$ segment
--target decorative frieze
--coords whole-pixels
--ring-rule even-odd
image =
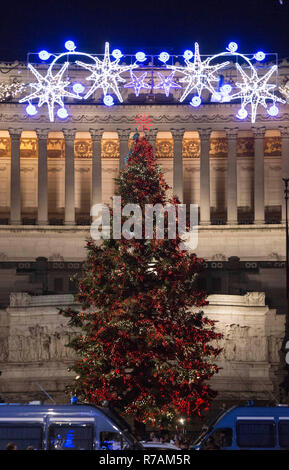
[[[274,136],[272,137],[265,137],[264,140],[264,155],[267,156],[281,156],[282,150],[281,136]]]
[[[213,157],[227,157],[228,148],[227,143],[227,138],[211,138],[210,141],[210,156]]]
[[[173,157],[173,139],[156,139],[156,156],[160,158],[169,158]]]
[[[196,138],[194,139],[185,139],[187,138],[183,139],[183,157],[186,158],[200,158],[200,139]]]
[[[37,158],[38,156],[38,142],[36,138],[21,138],[20,143],[20,157],[23,158]]]
[[[47,145],[47,153],[48,159],[58,158],[60,159],[65,157],[65,140],[62,138],[48,138]]]
[[[84,159],[88,159],[92,158],[92,140],[90,139],[75,139],[74,144],[74,154],[75,158]]]
[[[0,140],[0,158],[10,158],[11,152],[11,142],[10,138],[6,137],[1,137]]]
[[[119,140],[117,139],[102,139],[101,146],[101,154],[102,158],[119,158],[120,152],[120,147]]]

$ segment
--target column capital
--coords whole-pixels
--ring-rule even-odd
[[[238,134],[238,127],[225,127],[224,130],[226,131],[227,139],[230,140],[235,140],[237,138]]]
[[[133,131],[129,128],[124,128],[126,129],[121,128],[117,128],[118,136],[120,141],[128,141],[130,134]]]
[[[104,130],[103,128],[96,129],[92,128],[89,129],[89,130],[91,137],[92,141],[100,141],[102,137]]]
[[[255,139],[263,139],[266,131],[266,129],[263,125],[263,127],[252,127],[252,131],[254,135]]]
[[[22,128],[8,128],[8,129],[11,139],[16,140],[20,140],[21,136],[21,134],[23,130]]]
[[[282,138],[289,138],[289,127],[285,126],[279,126],[280,133]]]
[[[48,136],[50,129],[48,128],[43,128],[45,129],[40,128],[36,128],[35,131],[39,140],[45,140],[49,137]]]
[[[175,141],[181,141],[183,139],[184,131],[185,133],[185,128],[171,128],[170,130],[172,134]]]
[[[62,131],[66,140],[69,141],[73,141],[75,137],[76,129],[62,129]]]
[[[210,138],[212,132],[212,128],[198,128],[197,130],[199,134],[201,140],[206,141],[208,141]]]

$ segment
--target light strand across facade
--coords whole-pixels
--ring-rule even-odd
[[[255,122],[259,106],[263,107],[273,118],[279,111],[276,103],[287,102],[275,93],[278,91],[278,68],[276,55],[274,55],[276,63],[272,64],[272,54],[266,54],[261,51],[254,54],[242,54],[238,52],[238,45],[232,41],[223,53],[207,56],[200,55],[199,45],[195,42],[194,51],[186,50],[182,56],[173,56],[164,51],[157,56],[151,56],[140,50],[134,55],[125,55],[117,48],[110,53],[109,43],[105,42],[105,50],[102,56],[77,51],[73,41],[67,41],[65,45],[66,51],[58,54],[52,54],[43,50],[37,54],[40,63],[52,61],[45,68],[44,75],[39,71],[37,65],[28,62],[28,69],[36,80],[27,84],[31,91],[20,99],[20,103],[27,103],[26,110],[30,116],[36,115],[40,106],[47,105],[50,122],[55,120],[55,111],[59,119],[68,118],[68,112],[65,106],[65,99],[74,99],[80,101],[90,100],[99,89],[102,93],[102,101],[105,106],[113,106],[116,102],[123,103],[122,89],[132,88],[137,98],[144,89],[151,93],[157,90],[169,97],[171,89],[179,92],[178,102],[197,108],[202,104],[205,92],[207,102],[227,103],[232,102],[240,103],[240,108],[235,116],[239,119],[246,119],[250,113],[251,123]],[[77,68],[89,73],[85,77],[85,83],[72,82],[69,73],[71,67]]]

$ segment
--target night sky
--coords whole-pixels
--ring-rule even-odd
[[[26,60],[26,52],[37,52],[44,49],[54,52],[62,51],[65,40],[72,39],[77,45],[78,50],[94,53],[102,53],[105,41],[109,40],[112,48],[120,48],[123,53],[133,53],[143,49],[146,53],[157,54],[163,50],[180,55],[186,48],[193,48],[193,41],[199,41],[202,54],[210,54],[223,51],[231,40],[239,43],[239,52],[250,53],[259,50],[266,52],[277,52],[280,57],[289,57],[289,0],[283,0],[283,6],[276,0],[191,0],[186,2],[182,0],[161,0],[149,1],[143,0],[95,1],[42,0],[17,2],[6,0],[6,6],[1,6],[0,29],[0,60]]]

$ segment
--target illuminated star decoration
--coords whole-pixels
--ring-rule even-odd
[[[118,65],[121,57],[117,57],[115,60],[111,61],[109,51],[109,44],[107,41],[105,44],[105,53],[102,61],[95,57],[96,63],[94,64],[89,64],[79,61],[75,63],[90,71],[91,75],[86,78],[86,79],[94,82],[89,90],[84,97],[85,100],[94,93],[96,89],[102,88],[104,96],[106,98],[109,88],[113,91],[121,103],[123,100],[121,94],[119,90],[119,83],[127,81],[119,75],[124,72],[128,71],[137,67],[136,63],[129,65]]]
[[[137,114],[137,117],[136,115],[135,120],[138,125],[137,130],[141,132],[150,131],[150,126],[154,125],[152,123],[152,118],[150,118],[148,114],[146,117],[145,113],[141,114]]]
[[[166,65],[167,68],[185,75],[180,80],[181,83],[188,83],[180,99],[180,103],[191,93],[196,89],[199,99],[204,88],[214,94],[215,90],[211,82],[217,82],[219,79],[216,72],[229,64],[229,61],[214,65],[209,65],[212,58],[208,58],[202,61],[200,56],[198,43],[195,43],[195,52],[190,56],[185,57],[186,68],[185,66]],[[193,55],[195,61],[191,63],[190,59]]]
[[[131,82],[128,83],[123,86],[126,88],[134,88],[135,94],[137,96],[139,96],[140,90],[143,88],[150,89],[151,87],[149,84],[144,81],[147,75],[147,72],[145,72],[141,75],[138,78],[136,75],[131,69],[130,72]]]
[[[20,94],[23,89],[25,84],[24,83],[16,82],[9,84],[10,83],[1,82],[0,85],[0,101],[4,101],[8,98],[18,96],[16,95]]]
[[[169,74],[170,75],[164,76],[162,73],[158,72],[158,74],[160,81],[154,88],[157,89],[163,89],[165,92],[166,97],[168,97],[170,92],[170,88],[181,88],[181,86],[173,81],[175,71],[174,71]]]
[[[67,80],[63,80],[63,75],[69,64],[67,61],[54,76],[49,68],[47,74],[43,76],[29,63],[28,67],[37,79],[38,83],[30,83],[30,86],[36,90],[20,100],[19,103],[28,102],[34,99],[38,98],[38,107],[40,107],[46,103],[48,107],[49,117],[52,123],[54,120],[54,107],[56,102],[61,108],[64,108],[63,98],[68,97],[81,99],[80,96],[64,89],[71,83]]]
[[[251,74],[248,75],[237,62],[236,66],[243,80],[242,82],[237,82],[236,87],[240,88],[240,91],[230,96],[231,100],[234,99],[241,98],[241,108],[237,116],[243,118],[247,116],[247,112],[244,108],[249,104],[251,104],[251,122],[255,124],[258,105],[262,105],[267,110],[267,105],[266,100],[270,100],[274,103],[277,101],[282,103],[286,102],[270,92],[277,86],[274,84],[267,84],[268,81],[277,69],[277,65],[272,66],[270,70],[266,74],[259,78],[257,72],[253,66],[251,69]]]

